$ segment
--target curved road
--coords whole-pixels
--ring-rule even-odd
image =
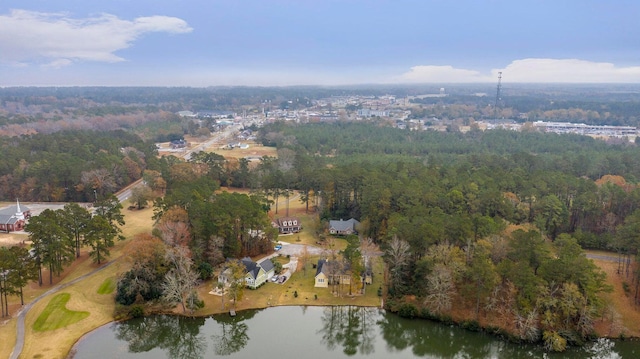
[[[19,312],[17,320],[17,336],[15,345],[9,359],[18,359],[24,345],[25,327],[25,317],[31,307],[45,297],[58,291],[74,284],[108,267],[117,261],[117,259],[115,259],[101,267],[94,270],[69,282],[57,285],[53,287],[44,293],[37,297],[31,302],[24,306]]]

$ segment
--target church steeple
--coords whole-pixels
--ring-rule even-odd
[[[15,217],[18,217],[16,218],[20,219],[24,220],[24,214],[21,209],[20,206],[19,200],[17,198],[16,202],[17,202],[16,206],[16,210]]]

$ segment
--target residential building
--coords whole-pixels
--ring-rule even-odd
[[[287,234],[300,232],[302,229],[302,225],[300,221],[297,217],[284,217],[275,220],[273,224],[278,230],[280,234]]]
[[[341,219],[339,220],[330,220],[329,227],[329,233],[336,235],[344,235],[357,234],[357,229],[360,224],[360,222],[353,218],[345,221]]]

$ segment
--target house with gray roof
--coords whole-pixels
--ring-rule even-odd
[[[275,220],[273,226],[277,228],[280,234],[284,234],[297,233],[302,230],[302,224],[300,220],[296,217],[282,217],[284,218],[279,218]]]
[[[357,234],[357,229],[360,224],[360,222],[353,218],[345,221],[341,219],[339,220],[330,220],[329,225],[329,232],[334,235],[344,235]]]
[[[330,285],[339,284],[351,285],[351,277],[343,268],[338,261],[330,261],[326,259],[320,259],[317,264],[317,269],[315,277],[315,283],[314,287],[326,288]]]
[[[241,258],[241,263],[245,266],[246,272],[244,279],[247,286],[252,289],[256,289],[263,284],[274,275],[275,269],[273,262],[269,259],[262,260],[261,262],[257,263],[253,261],[249,257]],[[226,286],[231,285],[231,278],[232,274],[230,268],[226,268],[218,275],[218,282]]]
[[[23,230],[25,224],[27,219],[31,217],[31,210],[27,207],[23,205],[20,205],[19,201],[16,201],[16,205],[14,205],[1,209],[0,210],[0,231],[10,232]]]
[[[274,275],[275,268],[273,264],[270,259],[266,259],[258,263],[252,261],[249,257],[244,257],[241,261],[244,265],[247,271],[245,277],[245,281],[248,287],[252,289],[256,289],[263,284],[270,278]]]

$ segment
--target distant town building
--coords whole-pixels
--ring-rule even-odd
[[[187,143],[184,139],[180,139],[178,140],[174,140],[170,142],[170,146],[172,149],[176,149],[183,148],[187,147]]]
[[[193,118],[197,117],[197,115],[191,111],[180,111],[176,113],[178,114],[177,115],[181,117],[189,118]]]
[[[358,116],[367,117],[388,117],[389,115],[389,111],[383,110],[363,109],[361,109],[357,111]]]
[[[532,123],[534,127],[545,132],[562,133],[571,133],[583,135],[619,137],[632,136],[636,136],[638,128],[630,126],[612,126],[604,125],[600,126],[596,125],[589,125],[582,123],[558,122],[551,122],[537,121]]]

